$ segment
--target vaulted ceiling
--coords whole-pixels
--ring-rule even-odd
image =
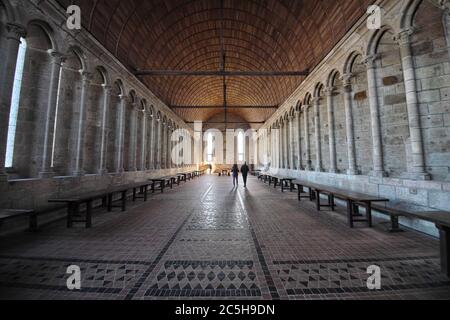
[[[82,25],[126,66],[132,70],[195,70],[218,71],[222,65],[221,48],[226,52],[225,70],[230,71],[300,71],[314,68],[365,12],[372,0],[76,0],[58,0],[64,8],[71,4],[79,5],[82,10]],[[219,77],[166,76],[139,76],[146,85],[163,101],[169,106],[223,106],[223,79]],[[227,77],[227,101],[229,106],[278,106],[303,82],[303,77],[284,76],[280,77]],[[186,121],[201,120],[205,121],[223,110],[218,108],[173,108]],[[265,121],[275,112],[275,108],[236,108],[230,110],[250,122]]]

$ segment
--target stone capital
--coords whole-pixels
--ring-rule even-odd
[[[302,112],[307,112],[310,107],[310,105],[306,105],[302,106]]]
[[[51,59],[51,63],[55,64],[60,65],[65,62],[65,61],[67,58],[67,56],[55,50],[51,49],[46,51],[49,55]]]
[[[85,84],[89,84],[93,78],[93,74],[89,72],[82,70],[80,70],[80,75],[81,73],[83,83]]]
[[[337,88],[334,86],[328,86],[330,87],[326,87],[324,91],[327,96],[331,96],[335,93]]]
[[[315,105],[319,105],[321,100],[323,99],[320,97],[315,97],[311,99],[312,104]]]
[[[398,42],[400,46],[401,45],[409,45],[411,41],[411,36],[415,31],[416,30],[412,27],[407,28],[403,29],[399,32],[399,33],[394,36],[394,40]]]
[[[364,64],[366,64],[367,68],[375,68],[375,65],[376,61],[381,57],[379,56],[381,55],[377,54],[366,55],[363,61]]]
[[[20,38],[25,38],[27,33],[25,28],[21,25],[13,23],[7,23],[6,25],[7,35],[7,39],[14,40],[20,42]]]

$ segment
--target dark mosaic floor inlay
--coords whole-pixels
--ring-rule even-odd
[[[260,289],[255,281],[257,277],[254,269],[254,265],[253,261],[166,261],[163,268],[160,272],[150,288],[145,294],[145,296],[178,296],[191,297],[200,296],[205,297],[244,296],[257,297],[262,295]]]
[[[408,231],[400,234],[390,234],[377,224],[372,229],[363,227],[350,229],[346,226],[345,215],[338,209],[335,213],[315,211],[314,204],[305,201],[298,203],[295,193],[282,193],[251,178],[247,189],[233,189],[230,179],[206,176],[162,193],[152,195],[147,203],[139,201],[130,205],[128,211],[111,213],[96,210],[93,228],[88,230],[81,227],[67,230],[63,221],[48,226],[36,234],[23,233],[0,238],[0,299],[132,299],[136,300],[183,299],[259,300],[288,299],[450,299],[450,280],[440,274],[438,241],[418,233]],[[78,265],[81,269],[82,290],[70,292],[66,286],[68,265]],[[371,291],[367,289],[367,268],[370,264],[381,267],[381,290]]]

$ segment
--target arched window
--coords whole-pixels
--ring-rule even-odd
[[[21,43],[19,47],[15,72],[12,95],[9,122],[7,141],[6,157],[5,162],[5,167],[9,168],[13,166],[14,149],[16,134],[17,123],[21,90],[22,86],[22,82],[25,60],[27,45],[25,38],[20,38]]]
[[[244,134],[243,132],[239,132],[238,137],[238,160],[239,162],[243,162],[244,160],[244,152],[245,148],[244,147],[245,143]]]
[[[212,162],[213,160],[213,136],[211,132],[210,131],[207,135],[207,162]]]

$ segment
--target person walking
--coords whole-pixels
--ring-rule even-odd
[[[231,171],[232,172],[233,180],[233,184],[235,187],[238,186],[238,178],[239,170],[237,164],[234,164]]]
[[[250,170],[247,164],[247,162],[246,161],[242,167],[241,166],[241,171],[244,183],[244,188],[246,188],[248,176],[248,174]]]

